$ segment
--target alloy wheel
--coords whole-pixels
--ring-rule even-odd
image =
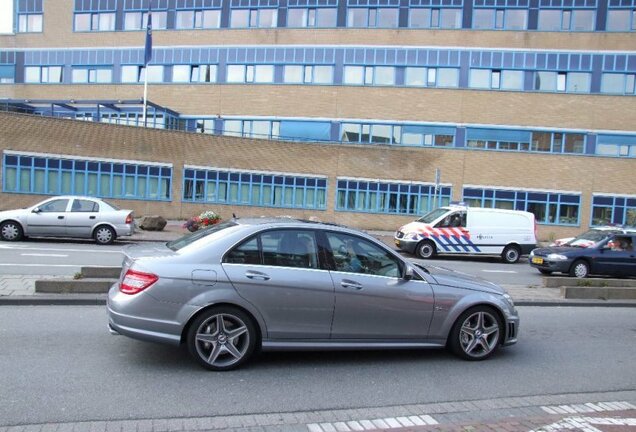
[[[201,359],[214,368],[227,368],[231,367],[243,359],[250,349],[250,333],[247,324],[240,318],[234,314],[226,313],[216,313],[201,323],[196,332],[195,337],[195,344],[197,353]]]
[[[459,341],[461,348],[466,355],[472,358],[480,358],[489,355],[497,346],[499,339],[500,330],[498,321],[491,313],[484,311],[478,311],[468,316],[464,321],[461,326],[459,334]]]

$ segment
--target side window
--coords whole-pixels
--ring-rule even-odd
[[[243,264],[252,264],[257,265],[261,263],[257,237],[251,239],[244,242],[229,252],[226,256],[224,262],[228,263]]]
[[[331,249],[333,253],[336,271],[364,274],[389,277],[399,277],[401,274],[401,263],[391,254],[387,251],[368,241],[351,235],[336,233],[327,233],[327,238]]]
[[[315,237],[313,232],[301,230],[282,230],[278,231],[270,231],[260,234],[263,257],[263,264],[275,266],[303,268],[318,268],[317,246]]]
[[[466,212],[456,212],[448,215],[443,220],[438,223],[436,227],[440,228],[447,227],[461,227],[466,226]]]
[[[87,200],[75,199],[71,207],[71,212],[99,212],[99,206],[96,202]]]
[[[38,207],[41,212],[65,212],[68,204],[69,199],[61,199],[57,200],[50,201]]]

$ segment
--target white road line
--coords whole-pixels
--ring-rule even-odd
[[[14,246],[10,246],[0,245],[0,249],[5,250],[31,251],[43,251],[66,252],[80,252],[84,253],[89,252],[101,254],[101,253],[112,254],[122,254],[122,251],[105,250],[91,249],[73,249],[51,248],[42,247],[38,248],[30,247]]]
[[[53,254],[35,253],[22,253],[21,256],[25,256],[44,257],[67,257],[70,255],[62,254]]]
[[[483,272],[492,273],[517,273],[516,271],[508,270],[482,270]]]
[[[110,266],[97,265],[87,264],[34,264],[28,263],[30,264],[12,263],[0,263],[0,267],[40,267],[49,268],[53,267],[70,268],[78,268],[83,266],[98,267],[112,267]]]
[[[394,429],[413,426],[434,425],[440,424],[434,418],[429,415],[421,415],[419,416],[406,416],[394,418],[381,418],[369,420],[345,421],[330,423],[314,423],[306,425],[310,432],[338,432],[355,431],[385,429]]]

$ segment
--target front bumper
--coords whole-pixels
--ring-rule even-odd
[[[410,254],[415,254],[415,251],[419,242],[418,240],[405,240],[404,238],[400,238],[396,237],[394,237],[394,242],[397,248]]]
[[[538,269],[546,271],[555,272],[567,273],[572,263],[572,260],[549,261],[544,257],[538,256],[529,257],[529,262],[530,266]]]
[[[510,316],[506,317],[505,324],[505,336],[503,341],[502,346],[514,345],[517,341],[519,329],[519,325],[520,321],[518,315],[513,315],[515,316]]]

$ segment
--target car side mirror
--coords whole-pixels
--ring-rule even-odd
[[[407,281],[412,280],[414,277],[414,271],[413,267],[407,264],[404,271],[403,279]]]
[[[40,213],[41,211],[39,207],[36,207],[32,209],[32,213]]]

